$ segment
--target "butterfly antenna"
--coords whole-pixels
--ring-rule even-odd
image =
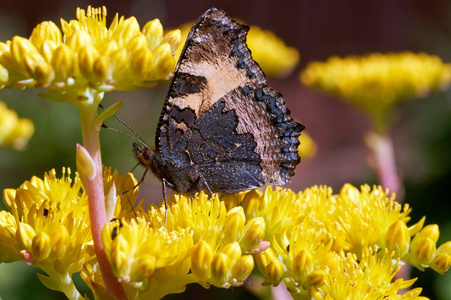
[[[139,140],[123,132],[113,128],[111,128],[102,123],[102,128],[106,128],[130,138],[135,141],[139,143],[143,144],[147,147],[149,147],[144,140],[133,128],[120,118],[116,115],[114,113],[113,117],[117,120],[124,126],[130,130],[133,134],[137,136]],[[101,104],[99,104],[99,107],[104,110],[106,110],[106,108]]]
[[[138,139],[124,132],[114,128],[110,127],[109,127],[103,123],[102,123],[101,127],[108,129],[114,132],[118,133],[131,139],[138,143],[144,144],[146,147],[150,147],[143,141],[144,140]]]

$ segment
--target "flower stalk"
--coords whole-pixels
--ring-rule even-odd
[[[364,136],[365,143],[370,153],[370,163],[376,171],[378,179],[378,181],[383,188],[387,188],[392,193],[396,194],[398,201],[402,201],[403,197],[403,189],[399,174],[398,173],[395,159],[395,155],[392,140],[388,134],[380,134],[374,131],[370,131]]]
[[[87,88],[84,94],[82,101],[78,101],[77,105],[79,109],[83,142],[84,147],[92,158],[91,162],[93,163],[90,174],[83,173],[83,167],[80,171],[88,197],[89,205],[89,212],[92,236],[96,255],[101,271],[106,288],[118,299],[127,299],[121,284],[113,274],[102,244],[101,237],[101,233],[103,228],[107,222],[106,216],[105,201],[102,172],[102,165],[100,147],[100,140],[99,133],[101,124],[98,124],[97,115],[97,107],[103,97],[103,93]]]

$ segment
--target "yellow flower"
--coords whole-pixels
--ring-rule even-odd
[[[79,294],[71,279],[72,274],[80,271],[84,263],[91,258],[90,249],[92,241],[87,210],[87,198],[82,189],[81,183],[77,175],[73,181],[70,177],[70,169],[63,169],[62,178],[57,178],[55,170],[45,174],[43,179],[35,177],[24,183],[19,189],[5,189],[3,195],[3,202],[10,212],[2,211],[0,215],[0,242],[2,240],[1,253],[2,262],[8,262],[21,259],[42,269],[48,276],[42,274],[38,275],[42,283],[53,289],[63,291],[67,296]]]
[[[126,18],[120,17],[116,14],[111,24],[107,26],[106,21],[107,11],[105,7],[99,8],[88,7],[86,11],[78,8],[76,14],[77,19],[68,21],[61,20],[61,30],[51,21],[44,22],[35,27],[29,39],[16,36],[10,41],[0,44],[0,63],[7,72],[0,72],[8,74],[8,78],[0,76],[0,81],[8,81],[4,84],[13,87],[24,87],[37,86],[46,88],[47,98],[54,99],[61,95],[67,95],[70,90],[89,87],[104,91],[115,89],[120,90],[127,90],[154,86],[158,80],[165,80],[170,77],[175,66],[173,55],[180,41],[180,32],[176,30],[163,35],[163,29],[159,20],[153,20],[144,25],[142,31],[135,17]]]
[[[171,196],[167,224],[164,228],[165,205],[144,207],[141,200],[133,211],[130,205],[136,201],[136,180],[131,173],[120,176],[109,168],[104,168],[104,181],[107,209],[113,220],[103,228],[101,239],[105,252],[114,274],[120,281],[128,297],[137,299],[160,298],[168,294],[183,292],[187,284],[197,283],[206,288],[212,285],[224,288],[243,285],[256,264],[265,278],[265,285],[277,285],[283,282],[293,297],[321,299],[360,298],[367,294],[369,300],[384,297],[407,299],[419,297],[421,289],[414,289],[403,295],[397,295],[398,291],[412,285],[414,281],[392,280],[399,268],[401,258],[420,269],[430,267],[440,273],[446,272],[451,264],[451,241],[436,247],[439,231],[436,225],[423,226],[424,219],[407,228],[410,210],[407,204],[403,207],[379,187],[363,186],[359,189],[347,184],[335,195],[330,187],[313,187],[298,193],[285,189],[268,187],[264,193],[255,190],[219,198],[215,195],[211,198],[202,192],[192,197],[177,195]],[[73,273],[80,272],[83,279],[99,297],[108,295],[93,250],[87,213],[87,200],[78,175],[72,180],[63,173],[63,179],[56,179],[54,170],[42,179],[34,177],[16,190],[5,189],[3,200],[10,212],[0,211],[0,258],[4,263],[21,259],[44,270],[48,276],[38,275],[45,285],[71,295],[78,294],[70,278]]]
[[[394,196],[388,197],[388,190],[384,190],[380,187],[375,187],[372,189],[366,185],[362,186],[360,190],[348,184],[345,184],[335,199],[337,202],[336,211],[330,217],[332,222],[337,222],[337,226],[332,230],[335,242],[334,248],[350,251],[356,254],[360,258],[364,249],[376,246],[386,248],[387,233],[394,222],[400,221],[406,223],[411,219],[408,216],[410,210],[407,204],[403,206],[395,201]],[[408,243],[408,239],[403,242]],[[400,247],[405,247],[403,243]]]
[[[248,34],[247,43],[252,52],[252,56],[259,64],[267,76],[282,78],[287,77],[297,65],[300,59],[299,51],[293,47],[287,46],[283,41],[270,31],[262,29],[256,26],[251,26]]]
[[[336,96],[362,109],[371,116],[377,118],[383,118],[383,116],[392,105],[405,99],[421,97],[427,95],[430,91],[447,88],[451,80],[451,70],[450,65],[446,64],[437,56],[420,53],[403,52],[383,54],[375,53],[363,56],[350,56],[345,58],[331,57],[325,62],[312,62],[300,74],[300,81],[306,85]]]
[[[283,78],[288,76],[298,64],[300,59],[300,55],[297,49],[288,46],[278,37],[270,31],[262,29],[256,26],[251,26],[247,36],[247,44],[251,51],[253,59],[260,65],[266,76],[272,77]],[[180,26],[182,41],[186,41],[189,32],[194,22],[189,22]],[[175,55],[177,61],[180,56],[182,51],[182,47],[179,47]]]
[[[415,280],[404,281],[403,279],[398,279],[394,282],[391,281],[400,268],[399,263],[393,263],[391,256],[386,251],[380,258],[378,252],[371,251],[364,251],[365,253],[359,261],[353,253],[344,254],[342,251],[335,267],[329,268],[323,284],[314,288],[312,294],[314,299],[381,299],[386,298],[401,297],[397,295],[399,290],[410,287]],[[416,298],[422,290],[414,292]]]
[[[299,137],[300,146],[299,146],[298,150],[299,156],[303,159],[312,157],[316,154],[317,146],[315,142],[312,138],[307,132],[303,132]]]
[[[162,230],[150,228],[150,224],[145,221],[137,219],[131,219],[129,222],[122,219],[119,226],[119,222],[110,222],[103,231],[102,239],[105,250],[110,261],[115,275],[125,283],[135,285],[142,282],[152,275],[158,269],[179,264],[186,259],[189,253],[188,251],[193,245],[192,239],[187,230],[171,231]],[[112,231],[116,231],[115,236]]]
[[[308,226],[303,223],[287,231],[272,241],[272,246],[276,251],[287,269],[293,272],[288,274],[293,277],[296,286],[301,286],[305,290],[309,290],[312,284],[318,287],[321,282],[316,279],[312,281],[312,276],[316,278],[318,274],[322,274],[325,268],[323,260],[331,250],[332,243],[331,236],[324,227]]]
[[[34,126],[31,120],[18,117],[16,112],[8,108],[4,102],[0,101],[0,145],[8,146],[13,147],[18,150],[23,150],[31,136],[33,135],[34,131]]]

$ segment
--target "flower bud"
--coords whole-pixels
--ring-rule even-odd
[[[255,254],[255,259],[260,270],[267,279],[267,281],[274,284],[278,284],[280,281],[284,272],[284,268],[282,263],[278,259],[276,254],[272,248],[268,248],[264,253],[260,254]]]
[[[153,53],[149,49],[145,48],[140,48],[132,53],[130,57],[130,66],[132,73],[133,77],[137,80],[141,81],[146,79],[153,69]]]
[[[55,77],[57,81],[65,81],[68,77],[72,77],[74,72],[74,55],[71,49],[67,45],[63,44],[54,50],[51,64],[55,73]]]
[[[269,262],[269,263],[265,268],[264,273],[266,274],[267,280],[267,281],[276,285],[279,284],[283,277],[282,277],[284,273],[284,267],[282,263],[277,260],[273,260]]]
[[[449,254],[445,253],[438,253],[432,262],[430,266],[431,268],[440,274],[444,275],[443,274],[448,271],[451,265],[451,257]]]
[[[167,54],[158,59],[158,60],[155,65],[153,75],[154,76],[148,79],[150,80],[157,80],[158,78],[169,79],[173,71],[174,71],[176,62],[172,54]],[[164,44],[167,45],[169,44]]]
[[[211,266],[213,258],[213,252],[211,248],[207,242],[202,240],[197,243],[192,252],[191,257],[191,270],[194,276],[195,276],[201,281],[205,281],[211,277]]]
[[[410,245],[410,237],[408,228],[404,222],[398,220],[389,227],[387,231],[386,240],[386,247],[390,252],[395,251],[395,256],[401,258],[408,253]]]
[[[225,222],[223,231],[225,236],[224,237],[225,242],[234,241],[239,240],[242,232],[244,228],[245,220],[244,210],[241,206],[237,206],[228,211]]]
[[[360,194],[360,193],[359,189],[348,183],[344,184],[339,193],[340,196],[345,198],[349,199],[354,202],[359,202]]]
[[[38,85],[46,85],[50,83],[54,78],[54,74],[53,70],[51,66],[45,62],[45,63],[38,64],[34,70],[34,73],[32,73],[32,76],[36,81]]]
[[[145,38],[143,35],[135,35],[126,45],[126,47],[127,51],[131,52],[135,52],[143,48],[148,48],[146,39]]]
[[[25,223],[18,223],[18,228],[16,233],[16,237],[19,243],[19,247],[26,250],[31,250],[32,244],[33,239],[36,234],[34,230],[29,224]]]
[[[122,48],[110,54],[110,61],[114,64],[113,77],[118,80],[122,79],[126,76],[128,76],[128,72],[126,72],[128,63],[126,62],[129,60],[129,56],[127,52],[124,48]]]
[[[115,52],[120,48],[115,40],[110,40],[108,41],[107,41],[98,48],[100,54],[104,56],[108,56]]]
[[[261,217],[257,217],[252,219],[246,224],[245,228],[244,235],[241,242],[244,251],[250,252],[254,251],[258,249],[265,236],[265,220]]]
[[[451,241],[449,241],[444,243],[437,249],[437,253],[446,253],[450,255],[451,255]]]
[[[69,234],[66,227],[62,225],[58,225],[60,226],[55,226],[50,230],[49,234],[52,238],[51,243],[51,253],[50,255],[54,260],[61,259],[66,255],[66,251],[68,247],[68,243],[70,243],[70,239]]]
[[[83,76],[89,80],[93,80],[94,78],[94,62],[96,61],[99,56],[99,54],[95,47],[88,43],[85,47],[81,48],[81,49],[78,55],[79,59],[78,61],[79,65],[79,68]]]
[[[220,253],[222,253],[226,255],[231,265],[232,265],[241,257],[242,253],[241,249],[238,243],[239,242],[233,242],[226,244],[220,251]]]
[[[159,19],[155,19],[153,20],[148,22],[143,26],[143,30],[142,31],[145,37],[150,48],[150,49],[154,49],[156,45],[158,45],[161,41],[163,37],[163,28]]]
[[[45,41],[50,41],[59,46],[62,42],[62,34],[60,30],[56,24],[50,21],[46,21],[39,24],[34,28],[30,37],[30,41],[34,44],[37,49],[41,48]]]
[[[92,45],[92,39],[90,35],[85,31],[81,30],[77,30],[71,35],[67,37],[67,42],[66,44],[73,53],[79,53],[82,48],[88,45]]]
[[[129,276],[130,272],[130,261],[128,253],[129,253],[129,246],[127,242],[122,235],[118,235],[114,240],[111,246],[110,259],[111,266],[116,277],[121,278],[121,279]]]
[[[130,17],[124,20],[124,26],[121,35],[124,40],[125,44],[127,44],[129,40],[136,36],[141,34],[139,23],[135,17]]]
[[[254,261],[251,255],[245,255],[240,257],[238,261],[233,265],[232,270],[232,277],[238,282],[242,282],[247,279],[253,270],[254,266]]]
[[[32,250],[33,258],[35,262],[39,262],[48,258],[51,251],[51,246],[50,237],[44,232],[39,232],[33,237],[32,242]]]
[[[260,214],[261,198],[261,194],[256,190],[252,190],[252,191],[247,192],[241,204],[245,211],[245,214],[247,218],[251,218],[259,216]]]
[[[8,71],[4,66],[0,64],[0,87],[4,85],[8,82],[9,78],[9,73]]]
[[[156,268],[156,259],[154,256],[150,255],[143,255],[135,259],[133,266],[133,267],[131,271],[130,278],[131,282],[141,282],[152,275]]]
[[[181,41],[181,31],[178,29],[168,32],[164,38],[163,42],[168,43],[171,47],[171,53],[175,53],[175,52],[179,46],[179,45]]]
[[[226,254],[222,253],[218,253],[214,255],[211,266],[212,275],[213,279],[219,283],[223,284],[228,283],[229,279],[230,269],[229,260]]]
[[[162,58],[168,55],[172,56],[171,51],[171,47],[170,45],[165,43],[166,44],[161,44],[153,50],[154,58],[155,61],[157,62]]]
[[[16,189],[12,189],[10,188],[8,189],[4,189],[3,192],[3,202],[6,207],[11,210],[11,209],[15,202],[16,193]]]
[[[438,240],[439,236],[439,228],[437,224],[432,224],[425,226],[420,232],[419,234],[421,237],[425,237],[430,238],[435,244]]]
[[[309,251],[305,250],[301,250],[295,257],[293,261],[293,270],[297,281],[303,281],[304,278],[313,271],[313,258]]]
[[[77,143],[76,152],[76,159],[77,169],[79,172],[81,176],[82,180],[86,178],[90,180],[92,180],[96,174],[96,170],[95,163],[93,159],[87,150],[82,146],[78,144]]]
[[[318,288],[325,284],[326,275],[324,271],[322,270],[317,270],[309,274],[305,283],[305,285],[309,287]]]
[[[95,61],[93,67],[93,72],[96,77],[99,81],[104,81],[108,80],[111,76],[112,70],[110,66],[109,62],[107,58],[103,56],[99,56]]]
[[[412,253],[415,259],[418,264],[427,265],[429,265],[435,254],[436,250],[435,243],[432,239],[425,237],[421,237],[416,244],[412,249]]]
[[[8,53],[10,50],[10,44],[5,44],[7,43],[0,42],[0,55],[5,54],[3,53]]]
[[[59,47],[58,46],[55,42],[47,40],[46,41],[45,40],[39,49],[38,49],[41,55],[42,55],[46,62],[50,64],[53,56],[54,50]]]

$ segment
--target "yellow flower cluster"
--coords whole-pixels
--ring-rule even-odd
[[[402,259],[421,269],[430,267],[440,273],[447,272],[451,263],[451,241],[436,249],[438,234],[435,224],[423,227],[424,219],[408,228],[406,224],[410,210],[407,205],[402,206],[387,196],[388,192],[379,187],[362,186],[360,190],[350,185],[345,185],[339,194],[334,195],[328,187],[313,187],[297,194],[289,190],[268,188],[263,194],[256,190],[228,196],[208,198],[203,192],[192,198],[176,195],[169,209],[167,225],[163,228],[165,209],[152,206],[138,212],[136,220],[124,218],[108,225],[103,233],[103,242],[114,273],[124,284],[127,294],[145,298],[149,296],[159,298],[169,293],[182,292],[187,284],[196,282],[205,287],[212,285],[226,287],[242,285],[256,264],[266,279],[266,284],[277,285],[283,281],[293,296],[312,297],[316,299],[344,298],[348,295],[363,295],[368,292],[372,299],[378,299],[381,295],[394,296],[400,290],[412,285],[414,280],[405,281],[401,279],[391,283],[393,277],[399,269],[400,263],[392,263]],[[401,296],[407,299],[416,298],[422,289],[415,289]],[[354,273],[346,275],[344,269]]]
[[[262,29],[256,26],[251,26],[247,36],[247,44],[252,52],[252,57],[260,65],[266,76],[272,77],[283,78],[288,76],[298,64],[300,59],[300,55],[297,49],[288,46],[278,37],[270,31]],[[180,26],[182,41],[186,41],[189,32],[193,23],[191,21]],[[182,47],[179,47],[175,55],[177,59],[181,56]]]
[[[378,254],[370,248],[361,259],[357,259],[356,255],[352,253],[343,253],[330,255],[328,259],[329,272],[323,279],[324,283],[313,290],[312,294],[314,299],[418,299],[426,299],[428,298],[419,296],[422,290],[421,288],[416,288],[406,292],[402,295],[398,295],[398,291],[409,287],[417,280],[415,279],[405,281],[401,278],[393,281],[394,276],[399,270],[401,266],[399,259],[395,259],[387,251],[381,250],[381,254]]]
[[[13,147],[18,150],[24,149],[28,141],[34,132],[34,126],[31,120],[18,117],[15,111],[8,108],[4,102],[0,101],[0,145]]]
[[[165,207],[144,206],[141,200],[133,211],[130,205],[136,201],[137,191],[130,189],[137,183],[131,173],[118,177],[116,172],[104,169],[104,184],[110,221],[102,231],[102,242],[114,274],[121,282],[128,297],[140,299],[157,299],[171,293],[183,292],[189,283],[197,283],[207,288],[211,285],[225,288],[242,285],[257,265],[269,285],[277,285],[283,282],[294,297],[324,299],[369,298],[417,299],[422,290],[418,288],[397,296],[400,290],[411,286],[415,280],[392,279],[399,270],[401,259],[422,270],[429,267],[442,274],[451,266],[451,241],[436,248],[439,232],[436,224],[423,227],[424,219],[408,228],[410,210],[408,205],[401,206],[380,187],[363,186],[359,189],[347,184],[335,195],[331,188],[315,186],[298,193],[285,189],[268,187],[264,193],[255,190],[227,196],[210,198],[202,192],[194,197],[175,195],[169,208],[167,224],[164,228]],[[80,272],[85,281],[97,295],[107,295],[93,252],[87,210],[87,200],[78,174],[73,181],[63,170],[63,177],[58,180],[53,169],[41,179],[34,177],[16,190],[7,188],[2,199],[9,211],[0,211],[0,262],[9,262],[21,259],[44,270],[48,276],[38,275],[42,282],[49,288],[63,291],[70,299],[80,296],[71,279],[73,273]]]
[[[308,86],[327,92],[363,109],[371,115],[376,116],[383,113],[395,103],[410,98],[425,96],[432,90],[443,89],[449,86],[451,79],[451,69],[449,64],[445,64],[439,57],[422,53],[403,52],[384,54],[376,53],[363,56],[350,56],[345,58],[331,57],[325,62],[312,62],[301,72],[300,77],[301,82]]]
[[[44,179],[34,177],[17,189],[5,189],[3,195],[3,202],[10,212],[0,211],[0,251],[1,262],[9,262],[21,259],[28,263],[36,266],[46,272],[48,276],[38,275],[41,282],[49,288],[63,291],[66,295],[75,296],[78,292],[73,285],[71,275],[80,271],[84,263],[92,257],[93,253],[89,248],[92,240],[89,224],[87,196],[83,193],[80,180],[76,176],[74,180],[69,179],[70,170],[64,171],[61,179],[56,178],[55,169],[45,174]]]
[[[163,35],[163,29],[160,21],[156,19],[145,24],[141,31],[138,21],[133,17],[128,18],[120,17],[116,14],[110,26],[106,26],[106,8],[94,8],[89,7],[86,11],[82,9],[76,9],[77,20],[61,21],[62,31],[51,21],[40,23],[33,31],[29,39],[17,36],[4,43],[0,43],[0,85],[4,87],[45,87],[52,98],[52,93],[67,94],[70,89],[88,87],[106,91],[114,89],[123,90],[128,90],[155,85],[155,81],[167,79],[173,72],[175,65],[173,55],[180,41],[180,30],[175,30]]]

